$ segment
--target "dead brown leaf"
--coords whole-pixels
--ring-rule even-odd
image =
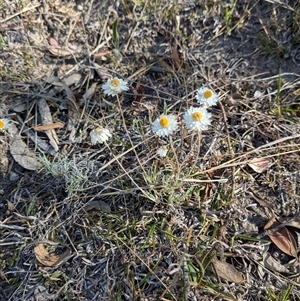
[[[248,162],[248,166],[252,168],[255,172],[260,173],[261,173],[268,169],[272,164],[272,160],[269,158],[255,158]]]
[[[79,46],[78,48],[74,50],[69,48],[58,47],[54,46],[49,46],[48,48],[47,46],[48,51],[52,54],[56,56],[63,57],[71,55],[73,55],[80,52],[81,50],[81,48]]]
[[[177,70],[181,68],[183,63],[182,62],[179,56],[178,50],[177,47],[177,43],[173,46],[172,51],[172,58],[174,65]]]
[[[64,123],[62,122],[56,122],[56,123],[40,126],[38,126],[34,127],[34,130],[37,131],[44,131],[51,130],[59,128],[59,129],[64,127]]]
[[[285,227],[283,227],[273,232],[268,234],[269,237],[274,244],[283,252],[293,257],[297,257],[297,249],[298,249],[296,240],[295,239],[291,232]],[[265,226],[264,229],[265,230],[279,226],[281,223],[277,221],[274,217],[272,217]]]
[[[66,251],[59,255],[51,254],[47,251],[43,244],[38,244],[34,249],[34,251],[36,258],[39,262],[45,266],[51,267],[55,266],[65,259],[65,258],[71,254],[70,250],[66,250]]]
[[[9,134],[10,148],[10,152],[16,162],[20,164],[23,168],[30,170],[37,170],[41,168],[42,166],[33,152],[31,152],[27,145],[22,139],[18,132],[18,131],[17,127],[13,124],[12,123],[8,130]]]
[[[94,58],[97,59],[101,58],[102,57],[108,56],[110,53],[111,52],[107,50],[107,51],[96,53],[94,54]]]
[[[213,268],[212,270],[221,278],[227,281],[236,283],[240,283],[244,282],[244,279],[243,274],[238,271],[233,265],[226,262],[221,261],[217,259],[214,259],[212,262]]]

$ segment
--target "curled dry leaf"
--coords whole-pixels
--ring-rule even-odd
[[[269,237],[274,244],[283,252],[293,257],[297,257],[297,243],[293,235],[289,229],[285,227],[283,227],[273,232],[268,234]],[[276,220],[273,216],[268,222],[265,226],[264,229],[265,230],[276,227],[280,225],[280,222],[276,221]]]
[[[51,267],[55,266],[65,259],[65,258],[71,254],[70,250],[66,250],[66,251],[59,255],[51,254],[47,251],[43,244],[38,244],[34,249],[34,251],[36,258],[39,262],[45,266]]]
[[[272,164],[272,160],[269,158],[255,158],[248,162],[248,166],[252,168],[255,172],[260,173],[261,173],[268,169]]]

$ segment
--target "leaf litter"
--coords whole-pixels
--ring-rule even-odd
[[[4,110],[1,114],[8,112],[22,134],[22,153],[35,155],[41,152],[48,156],[45,146],[51,140],[42,132],[36,132],[32,136],[33,118],[41,125],[40,113],[33,110],[37,89],[43,89],[49,98],[44,98],[52,116],[45,124],[51,127],[58,122],[66,123],[66,131],[56,130],[58,151],[69,169],[64,174],[66,183],[72,184],[72,173],[80,162],[79,174],[92,161],[96,169],[86,171],[85,183],[90,184],[73,195],[68,194],[60,181],[40,172],[19,171],[10,157],[10,167],[21,176],[19,183],[5,186],[5,196],[22,215],[14,215],[8,210],[0,210],[1,217],[17,235],[4,231],[2,244],[21,244],[17,251],[12,251],[15,262],[4,268],[5,277],[11,278],[13,265],[26,271],[26,277],[13,276],[24,284],[2,298],[7,301],[9,294],[20,300],[34,286],[43,281],[48,290],[57,292],[56,298],[64,300],[67,293],[72,299],[121,298],[120,291],[126,291],[127,300],[142,299],[207,300],[220,298],[222,291],[230,292],[232,300],[262,300],[267,297],[269,284],[277,293],[290,281],[278,274],[274,277],[269,259],[276,257],[271,248],[276,244],[289,253],[295,255],[295,246],[288,232],[279,233],[269,247],[262,250],[263,241],[252,241],[236,234],[247,233],[247,224],[255,225],[256,232],[250,234],[256,237],[270,218],[269,213],[247,196],[247,191],[252,188],[276,214],[277,218],[296,216],[299,179],[294,175],[299,169],[299,122],[294,115],[275,116],[274,107],[290,104],[290,95],[299,85],[295,67],[298,58],[293,55],[293,45],[288,45],[277,30],[273,38],[289,49],[285,58],[274,58],[275,52],[263,56],[256,33],[269,31],[268,25],[263,28],[257,20],[267,20],[276,26],[276,18],[290,26],[284,7],[277,3],[238,1],[232,9],[232,20],[224,21],[224,7],[216,0],[212,8],[188,2],[177,5],[175,13],[169,3],[155,11],[145,3],[143,7],[138,3],[128,2],[113,3],[109,7],[103,2],[83,2],[79,5],[64,6],[57,0],[43,13],[55,30],[55,35],[47,31],[47,24],[41,19],[36,27],[35,18],[37,11],[22,13],[24,32],[3,30],[4,40],[10,42],[0,61],[12,73],[0,74],[8,82],[14,82],[14,92],[20,93],[27,103],[20,105],[18,111]],[[211,185],[210,193],[205,196],[203,185],[190,186],[171,180],[175,164],[171,159],[148,165],[156,144],[149,137],[148,127],[153,117],[161,113],[167,108],[180,116],[183,109],[195,104],[194,90],[207,82],[218,92],[225,114],[220,114],[220,106],[213,108],[214,126],[202,136],[199,156],[190,132],[174,142],[175,151],[181,166],[189,170],[191,161],[201,177],[206,178],[202,171],[214,167],[221,171],[212,178],[227,178],[228,182]],[[28,251],[28,234],[33,242],[46,235],[55,240],[59,239],[77,251],[78,257],[72,259],[72,268],[60,267],[66,275],[64,285],[53,279],[55,274],[48,269],[49,277],[35,267]],[[205,253],[220,239],[219,253],[234,252],[237,259],[231,263],[215,261],[218,276],[204,273],[198,286],[192,287],[186,281],[186,271],[179,265],[175,280],[164,272],[170,266],[180,263],[180,255],[186,253],[192,259],[195,250]],[[103,96],[98,87],[114,74],[141,84],[139,94],[128,93],[120,100],[132,141],[126,140],[114,99]],[[114,129],[115,139],[109,150],[91,146],[86,138],[92,122],[103,122]],[[121,60],[104,52],[115,47],[110,25],[117,17],[119,21],[118,34]],[[249,260],[251,252],[268,255],[268,266],[261,279],[257,275],[257,262]],[[49,46],[32,39],[31,28],[41,34],[35,37],[55,36],[52,55],[47,50]],[[53,264],[57,255],[44,250],[39,251],[42,265]],[[278,91],[277,79],[279,60],[285,85]],[[135,158],[126,147],[132,143],[138,150],[141,157]],[[149,194],[149,198],[142,198],[132,179]],[[10,89],[2,98],[8,104],[15,94]],[[3,20],[13,19],[14,10],[9,6]],[[20,66],[29,66],[27,58],[33,58],[34,69],[20,70]],[[137,100],[133,123],[130,104]],[[21,46],[23,51],[11,53],[11,45]],[[239,161],[254,153],[258,157],[252,161]],[[246,164],[255,171],[250,174],[240,168]],[[29,78],[33,81],[25,88],[19,83]],[[53,75],[58,79],[53,85],[45,81]],[[83,215],[81,210],[90,202],[92,207]],[[289,26],[284,26],[285,37],[291,34]],[[292,298],[296,298],[299,288],[296,283]],[[100,55],[96,64],[92,56],[100,51]],[[273,165],[262,158],[276,158]],[[168,16],[176,15],[175,25],[164,13]],[[149,174],[139,170],[137,160]],[[205,242],[197,239],[202,235],[209,237]],[[281,257],[276,259],[279,264],[286,267]],[[139,290],[132,284],[132,278],[139,284]],[[267,233],[277,227],[272,222]],[[284,269],[273,269],[278,273],[286,273]],[[71,18],[82,14],[80,21]],[[17,74],[26,77],[15,81]],[[226,280],[216,284],[215,278]],[[146,93],[149,86],[155,93]],[[147,137],[146,144],[138,139]],[[218,231],[223,233],[219,238],[215,236]],[[42,276],[38,280],[30,275]],[[57,41],[64,41],[65,48]],[[28,226],[28,233],[21,232]],[[237,17],[240,26],[234,24]],[[4,254],[10,255],[6,247]]]
[[[29,170],[37,170],[41,169],[42,166],[37,157],[28,147],[26,143],[24,142],[20,136],[19,131],[13,123],[8,130],[9,134],[10,148],[10,152],[16,162],[26,169]]]
[[[298,248],[297,243],[291,231],[286,227],[283,227],[279,229],[268,234],[268,236],[277,247],[283,252],[293,257],[298,257]],[[280,224],[281,223],[276,220],[275,216],[273,216],[264,227],[264,230],[269,230],[276,227],[280,225]]]
[[[49,253],[43,244],[38,244],[34,249],[35,256],[39,263],[40,263],[45,266],[52,267],[59,265],[59,264],[71,254],[70,250],[65,250],[62,254],[58,255],[51,253]]]

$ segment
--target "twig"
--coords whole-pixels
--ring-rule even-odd
[[[16,226],[9,226],[2,223],[0,223],[0,228],[5,228],[15,230],[23,230],[27,229],[26,227]]]

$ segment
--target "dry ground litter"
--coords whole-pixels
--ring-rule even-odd
[[[22,0],[0,0],[0,117],[9,119],[12,127],[0,133],[0,300],[239,300],[300,300],[300,285],[298,252],[300,228],[299,220],[300,180],[300,111],[300,1],[268,0],[141,1],[137,0],[106,1]],[[189,106],[196,106],[195,91],[202,86],[208,86],[220,96],[217,106],[211,108],[213,126],[199,135],[181,128],[170,138],[158,138],[151,132],[151,124],[164,110],[180,119]],[[128,82],[130,89],[117,98],[104,95],[101,87],[110,77],[118,76]],[[89,135],[97,125],[110,129],[113,137],[105,144],[91,145]],[[164,144],[170,149],[165,158],[159,158],[155,151]]]

